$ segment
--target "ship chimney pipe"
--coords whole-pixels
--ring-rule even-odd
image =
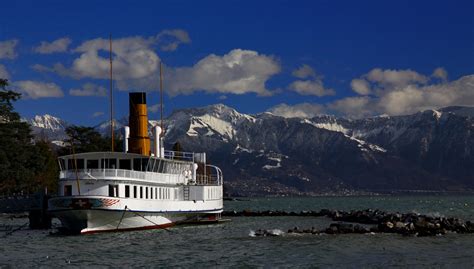
[[[161,130],[160,126],[154,126],[153,130],[154,144],[154,151],[153,151],[155,155],[156,156],[160,158],[163,157],[161,148],[162,148],[161,140],[161,136],[162,128]]]
[[[125,153],[129,152],[128,151],[128,140],[130,136],[130,128],[128,126],[124,126],[123,132],[124,132],[123,148]]]
[[[164,158],[165,156],[164,140],[163,133],[161,133],[160,136],[160,156]]]
[[[129,153],[135,153],[149,156],[151,155],[150,146],[150,139],[148,135],[148,122],[146,100],[146,93],[142,92],[133,92],[129,94],[129,107],[130,113],[129,118],[130,136],[128,140],[129,146]]]

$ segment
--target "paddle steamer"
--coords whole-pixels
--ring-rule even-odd
[[[217,167],[206,163],[206,154],[169,151],[164,149],[162,127],[153,126],[152,139],[149,138],[146,99],[146,94],[141,92],[129,93],[129,127],[124,127],[124,152],[93,152],[68,155],[59,158],[60,171],[58,196],[49,200],[48,210],[62,222],[63,227],[72,232],[85,234],[98,232],[164,228],[180,223],[218,221],[223,209],[223,172]]]

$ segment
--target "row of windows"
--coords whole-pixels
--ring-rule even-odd
[[[62,168],[68,170],[72,170],[76,168],[79,169],[99,169],[99,162],[101,163],[100,167],[106,169],[117,169],[132,170],[132,159],[118,159],[118,167],[117,164],[117,159],[112,158],[96,159],[90,159],[84,160],[86,159],[77,158],[79,159],[67,159],[67,167],[64,165],[66,164],[63,159],[60,159]],[[142,171],[146,171],[148,160],[147,158],[134,158],[133,161],[133,170]]]
[[[85,169],[99,169],[99,162],[100,164],[100,168],[105,169],[119,169],[141,171],[146,171],[164,173],[169,173],[179,171],[177,172],[191,169],[190,164],[185,164],[159,159],[138,158],[130,159],[116,159],[112,158],[96,159],[68,159],[66,164],[64,159],[60,159],[61,169],[64,170],[73,170],[77,168],[78,170]]]
[[[125,185],[124,193],[124,197],[127,198],[134,197],[132,198],[148,199],[171,200],[171,189],[163,187],[153,187],[135,186]],[[118,185],[109,185],[109,197],[119,197]]]

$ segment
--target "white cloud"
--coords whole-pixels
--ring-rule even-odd
[[[448,75],[447,71],[443,68],[441,67],[439,67],[435,69],[432,74],[432,77],[440,79],[444,81],[446,81],[448,79]]]
[[[60,87],[54,83],[48,83],[37,81],[19,81],[12,83],[15,89],[23,94],[25,98],[35,99],[51,97],[63,97],[64,94]]]
[[[294,70],[292,73],[293,76],[298,78],[303,79],[309,77],[316,77],[316,74],[313,68],[306,64],[304,64],[299,68]]]
[[[261,96],[268,96],[274,93],[266,88],[266,81],[274,75],[280,72],[280,64],[274,57],[260,54],[256,51],[235,49],[222,56],[212,54],[202,59],[191,67],[181,67],[168,69],[165,78],[167,82],[165,88],[170,97],[181,94],[190,94],[196,91],[203,91],[207,93],[237,94],[256,93]],[[157,86],[156,82],[151,84]]]
[[[433,84],[420,87],[415,85],[410,85],[400,89],[393,90],[381,96],[377,100],[378,110],[391,115],[399,115],[408,114],[427,109],[435,109],[448,106],[474,106],[474,75],[469,75],[452,82],[446,83]]]
[[[188,67],[172,67],[164,66],[165,92],[170,96],[193,94],[196,90],[208,93],[236,94],[255,93],[262,96],[268,96],[275,93],[266,88],[266,81],[272,76],[280,72],[280,64],[274,57],[260,54],[256,51],[235,49],[222,56],[211,54],[205,57],[192,66]],[[167,50],[175,49],[178,44],[191,42],[186,31],[176,30],[166,30],[155,36],[144,38],[139,36],[122,38],[113,40],[113,77],[119,90],[140,89],[149,91],[158,89],[159,83],[159,77],[158,70],[160,59],[154,50],[153,46],[166,44]],[[40,72],[54,72],[60,75],[77,79],[89,78],[94,79],[109,79],[109,58],[102,53],[109,52],[109,40],[101,38],[85,41],[72,51],[79,54],[68,67],[61,63],[56,63],[51,67],[35,64],[31,68]],[[170,44],[167,40],[171,37],[175,39]]]
[[[114,79],[120,80],[133,79],[141,79],[152,75],[156,75],[160,59],[153,49],[153,45],[161,45],[162,49],[170,51],[176,49],[180,44],[192,42],[185,30],[173,29],[175,30],[165,30],[154,36],[145,38],[139,36],[114,39],[112,42],[113,60],[113,73]],[[97,38],[84,42],[71,52],[78,53],[78,57],[74,59],[71,66],[67,67],[61,63],[54,64],[53,67],[48,67],[38,64],[31,66],[34,70],[42,72],[55,72],[63,76],[67,76],[79,79],[84,78],[105,79],[109,77],[109,59],[108,54],[110,51],[109,39]],[[49,44],[45,44],[45,47],[50,47],[56,42],[55,47],[61,43],[57,41]],[[108,53],[103,57],[102,52]]]
[[[307,65],[304,65],[299,68],[293,71],[292,74],[294,76],[301,79],[307,78],[309,77],[311,79],[303,80],[297,80],[291,83],[288,87],[289,89],[294,91],[301,95],[313,95],[321,97],[328,95],[335,95],[335,91],[332,89],[328,89],[323,86],[322,76],[317,76],[313,68]]]
[[[188,43],[192,42],[187,32],[183,30],[179,29],[175,29],[171,30],[165,30],[159,33],[156,37],[157,41],[160,45],[161,50],[166,51],[175,51],[181,43]]]
[[[450,83],[447,82],[447,71],[443,68],[436,68],[431,76],[441,79],[441,83],[429,81],[428,77],[411,70],[383,70],[376,68],[357,79],[352,80],[351,86],[354,91],[361,95],[374,94],[373,98],[361,99],[350,97],[337,101],[329,105],[329,108],[346,115],[358,117],[371,114],[373,115],[377,114],[400,115],[414,113],[418,111],[429,109],[435,109],[446,106],[457,105],[463,105],[474,106],[474,82],[472,82],[474,76],[467,76]],[[370,103],[362,103],[362,99],[366,101],[370,100]]]
[[[322,113],[324,113],[325,109],[323,105],[306,103],[297,104],[292,106],[283,103],[266,110],[269,112],[277,116],[288,118],[311,118],[316,116]]]
[[[303,117],[307,117],[306,114],[313,115],[315,111],[322,113],[335,114],[345,116],[351,118],[358,118],[383,114],[392,115],[403,115],[410,114],[429,109],[436,109],[449,106],[474,106],[474,75],[470,75],[462,77],[455,81],[425,82],[423,75],[411,76],[408,83],[406,78],[400,79],[398,84],[396,79],[390,79],[391,83],[386,83],[386,80],[378,80],[386,84],[382,86],[378,83],[372,83],[372,87],[378,88],[379,90],[372,91],[373,95],[369,96],[346,97],[326,104],[301,104],[293,106],[281,105],[270,110],[278,114]],[[365,89],[358,88],[363,94]],[[352,84],[353,89],[358,87]],[[371,82],[367,80],[362,80],[368,83]],[[408,74],[406,71],[401,74]]]
[[[153,41],[152,39],[145,39],[141,37],[130,37],[113,40],[113,73],[114,79],[120,80],[125,79],[137,79],[145,77],[151,74],[157,70],[158,64],[160,59],[151,48]],[[109,52],[109,39],[98,38],[84,42],[73,51],[81,55],[74,60],[71,67],[67,68],[61,64],[57,64],[53,67],[55,71],[62,75],[69,76],[76,78],[86,78],[105,79],[109,77],[109,58],[98,54],[102,51]]]
[[[149,111],[152,113],[156,113],[160,111],[160,106],[161,108],[160,104],[153,104],[155,105],[148,106],[147,110],[148,108],[148,112]],[[164,105],[163,107],[165,107]]]
[[[289,85],[289,89],[295,91],[301,95],[313,95],[321,97],[327,95],[335,95],[335,91],[332,89],[328,89],[324,88],[324,86],[322,82],[322,80],[316,79],[314,80],[298,80],[293,82]]]
[[[370,86],[368,81],[361,79],[353,79],[351,82],[351,88],[357,93],[361,95],[367,95],[371,93],[371,91]]]
[[[226,95],[222,95],[217,98],[220,100],[226,100],[228,97]]]
[[[67,51],[68,47],[71,43],[71,39],[66,37],[51,41],[53,42],[50,42],[42,41],[40,45],[39,46],[34,48],[33,51],[42,54],[49,54],[59,52],[63,52]]]
[[[69,90],[69,94],[73,96],[98,96],[102,97],[107,96],[107,92],[106,88],[92,83],[85,83],[82,87],[81,89],[71,89]]]
[[[17,54],[15,50],[16,46],[17,45],[19,41],[16,39],[11,39],[13,40],[0,41],[0,59],[15,59],[17,56]]]
[[[327,110],[339,115],[342,115],[353,118],[359,118],[372,115],[374,112],[374,108],[370,105],[372,101],[371,98],[363,96],[365,97],[348,97],[341,99],[335,101],[326,105]]]
[[[34,64],[30,66],[30,68],[38,72],[56,72],[54,68],[49,67],[39,64]]]
[[[3,79],[10,79],[10,75],[8,71],[4,65],[0,64],[0,78]]]
[[[98,111],[100,112],[96,112],[92,114],[92,118],[93,117],[96,118],[94,117],[99,117],[104,115],[104,112]]]
[[[424,84],[428,82],[428,78],[427,77],[416,72],[411,70],[394,70],[386,69],[388,70],[383,70],[379,68],[375,68],[362,77],[365,77],[367,81],[377,84],[380,88],[386,88],[403,87],[410,84]]]

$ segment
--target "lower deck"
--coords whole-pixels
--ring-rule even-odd
[[[166,203],[172,201],[203,201],[222,200],[223,196],[223,190],[222,185],[184,185],[158,184],[153,182],[118,180],[114,179],[106,180],[85,180],[83,179],[78,181],[74,180],[60,180],[60,186],[59,196],[63,197],[82,196],[102,196],[127,199],[128,201],[149,204],[148,201],[158,201]]]

